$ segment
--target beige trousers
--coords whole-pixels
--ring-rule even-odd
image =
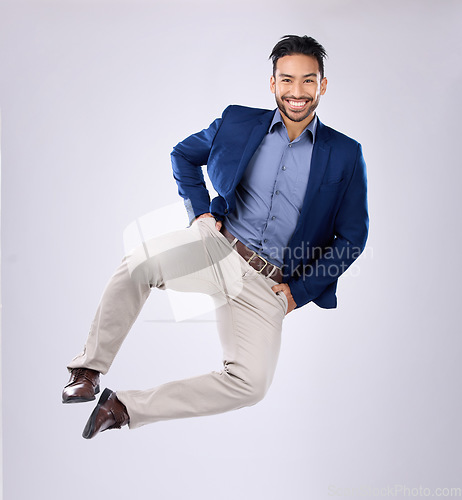
[[[216,228],[213,217],[196,220],[191,227],[155,238],[145,243],[125,257],[106,287],[91,327],[83,352],[72,360],[68,368],[84,367],[107,373],[118,351],[153,287],[203,293],[213,297],[216,307],[217,326],[223,350],[223,369],[203,375],[171,382],[146,390],[117,391],[117,397],[126,405],[130,418],[130,429],[157,421],[215,414],[255,404],[264,397],[272,381],[280,348],[282,322],[287,309],[287,300],[282,291],[276,294],[271,288],[275,283],[272,279],[262,276],[240,257],[229,242]]]

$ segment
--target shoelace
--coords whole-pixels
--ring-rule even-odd
[[[75,379],[82,378],[80,377],[86,378],[85,376],[85,372],[86,370],[82,368],[78,368],[73,370],[72,373]]]
[[[75,383],[79,381],[79,379],[85,379],[92,383],[93,385],[93,381],[87,374],[88,370],[84,368],[76,368],[78,369],[73,369],[72,374],[74,378],[72,382],[73,383]]]

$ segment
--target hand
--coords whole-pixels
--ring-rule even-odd
[[[197,217],[193,220],[195,221],[202,218],[210,217],[214,218],[212,214],[210,213],[206,213],[202,214]],[[217,220],[215,226],[218,231],[220,231],[222,226],[222,222]]]
[[[289,285],[286,283],[282,283],[273,286],[272,289],[275,293],[281,291],[286,295],[288,302],[288,307],[286,313],[287,314],[289,313],[296,308],[297,304],[295,302],[291,293]]]

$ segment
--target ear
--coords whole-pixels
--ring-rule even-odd
[[[275,93],[275,82],[276,84],[274,76],[272,75],[270,79],[270,90],[274,95]]]
[[[325,76],[321,81],[321,83],[320,94],[323,95],[325,94],[327,86],[327,79]]]

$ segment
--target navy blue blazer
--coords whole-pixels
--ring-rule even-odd
[[[352,139],[323,124],[318,120],[315,143],[313,149],[310,174],[306,194],[296,228],[284,253],[284,282],[288,283],[297,306],[301,307],[311,301],[324,308],[334,308],[337,304],[336,293],[337,279],[363,251],[368,233],[368,219],[366,181],[366,168],[360,144]],[[235,191],[250,160],[268,131],[275,111],[238,106],[230,106],[208,128],[187,138],[175,146],[171,155],[174,177],[178,185],[179,195],[183,197],[191,220],[201,214],[209,212],[222,220],[235,209]],[[211,201],[203,178],[202,167],[207,164],[207,173],[218,195]]]

